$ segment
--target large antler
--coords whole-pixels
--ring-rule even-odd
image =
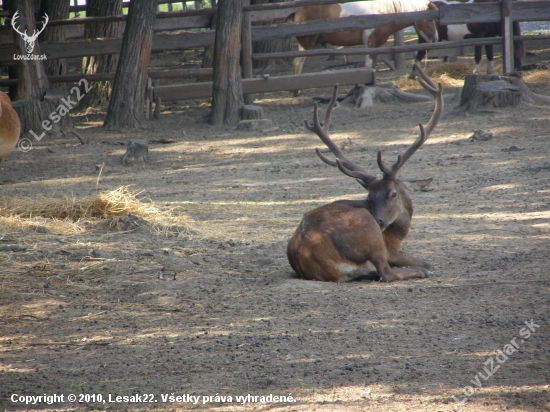
[[[385,179],[395,179],[399,170],[407,161],[424,143],[430,135],[440,120],[443,109],[442,87],[441,84],[435,85],[431,79],[427,76],[416,62],[413,67],[420,76],[416,79],[424,89],[434,96],[434,110],[430,119],[426,127],[419,123],[420,131],[420,135],[402,155],[399,155],[397,161],[391,167],[387,167],[382,160],[382,155],[381,151],[378,151],[377,159],[380,170],[382,171]]]
[[[332,141],[328,134],[330,125],[332,111],[337,101],[338,84],[335,84],[332,97],[325,114],[325,120],[322,127],[319,121],[318,108],[317,102],[314,106],[313,125],[309,124],[305,119],[305,125],[307,129],[315,133],[336,157],[336,161],[329,160],[321,153],[319,149],[315,149],[317,154],[323,162],[333,167],[338,167],[344,174],[362,180],[368,186],[372,181],[376,180],[375,176],[369,174],[359,166],[345,157],[338,146]]]

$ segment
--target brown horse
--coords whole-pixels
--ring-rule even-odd
[[[299,50],[311,50],[319,43],[324,44],[328,43],[334,45],[347,47],[361,45],[368,47],[381,47],[392,34],[406,27],[414,25],[419,37],[425,42],[437,42],[437,32],[434,20],[428,21],[413,21],[379,27],[375,29],[336,32],[297,37]],[[404,12],[420,11],[436,7],[428,0],[376,0],[372,1],[360,1],[349,3],[315,6],[305,6],[300,8],[288,17],[287,21],[292,21],[296,23],[319,19],[336,18],[358,15],[385,14]],[[300,74],[302,70],[306,57],[296,57],[293,63],[293,74]],[[366,55],[365,66],[370,68],[373,64],[373,60]]]

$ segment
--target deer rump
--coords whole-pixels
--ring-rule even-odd
[[[390,281],[427,277],[430,273],[431,265],[402,251],[400,245],[409,232],[414,207],[408,193],[425,187],[433,180],[402,180],[397,178],[398,171],[405,163],[425,142],[439,121],[443,108],[442,90],[441,85],[436,86],[416,64],[416,69],[420,76],[417,80],[434,98],[435,104],[432,116],[426,127],[420,124],[420,135],[390,168],[383,163],[380,150],[377,158],[383,177],[378,179],[345,157],[341,151],[328,135],[331,115],[337,96],[337,84],[328,107],[323,126],[319,122],[317,104],[314,108],[314,125],[306,123],[306,127],[317,134],[335,156],[335,161],[327,159],[317,148],[317,153],[323,162],[339,169],[342,173],[354,178],[370,192],[365,200],[341,200],[307,212],[288,244],[287,253],[290,264],[301,279],[329,281],[374,280]]]

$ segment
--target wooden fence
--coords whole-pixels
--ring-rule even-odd
[[[353,16],[337,19],[316,20],[302,23],[283,23],[260,26],[253,24],[284,18],[303,5],[343,3],[351,0],[302,0],[293,2],[244,6],[243,51],[243,76],[244,80],[252,78],[252,60],[291,58],[300,56],[381,54],[410,52],[420,50],[437,50],[468,46],[492,44],[503,44],[506,72],[511,71],[512,49],[512,39],[546,39],[550,36],[519,36],[512,38],[508,29],[503,38],[471,39],[454,42],[442,42],[434,44],[419,44],[371,49],[367,48],[323,49],[277,53],[252,53],[252,42],[272,39],[293,37],[342,30],[361,30],[404,21],[438,19],[444,24],[504,21],[506,27],[511,27],[512,21],[529,21],[550,20],[550,9],[548,1],[513,2],[505,0],[500,3],[487,3],[442,5],[440,10],[431,10],[383,15]],[[211,26],[211,20],[216,12],[216,8],[157,13],[155,28],[156,33],[153,39],[152,52],[191,49],[214,45],[215,31],[205,29]],[[47,55],[49,59],[55,59],[120,53],[122,39],[94,39],[90,40],[73,40],[61,43],[40,43],[41,53]],[[203,83],[177,86],[162,86],[176,88],[172,94],[164,88],[157,88],[149,95],[179,100],[211,95],[212,83]],[[71,38],[82,36],[84,24],[94,22],[125,21],[126,15],[94,18],[75,18],[67,20],[51,21],[47,25],[66,25]],[[0,28],[0,65],[14,65],[13,33],[10,26]],[[152,78],[179,78],[212,75],[207,69],[201,72],[180,70],[170,74],[166,71],[153,71],[148,74]],[[113,72],[100,75],[75,75],[50,77],[51,82],[70,82],[84,78],[90,81],[107,80],[113,77]],[[268,81],[250,82],[250,84],[263,84],[267,89],[258,88],[254,93],[272,90],[274,77]],[[277,87],[288,84],[287,90],[295,89],[293,76],[284,76],[284,81],[277,82]],[[13,80],[2,80],[0,85],[13,84]],[[196,30],[168,34],[167,31]],[[319,79],[326,77],[326,73],[318,73]],[[253,92],[245,87],[245,93]],[[340,77],[346,77],[343,72]]]

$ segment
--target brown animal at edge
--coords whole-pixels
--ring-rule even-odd
[[[401,250],[401,243],[409,232],[414,205],[406,191],[422,189],[433,180],[402,180],[397,178],[398,171],[417,150],[421,147],[437,125],[443,111],[442,87],[433,83],[417,65],[419,83],[434,97],[435,105],[430,121],[425,127],[420,123],[420,135],[390,168],[382,162],[381,151],[378,151],[377,161],[383,176],[380,180],[345,157],[339,148],[330,138],[328,133],[333,109],[337,96],[337,84],[334,89],[333,97],[327,109],[323,126],[319,124],[318,107],[314,105],[314,125],[305,122],[307,128],[317,134],[335,156],[335,161],[329,160],[316,148],[317,155],[326,163],[337,168],[346,175],[354,178],[370,192],[365,200],[341,200],[307,212],[288,244],[287,253],[290,264],[300,278],[335,282],[365,279],[391,281],[425,277],[430,274],[431,265],[421,260],[410,256]]]
[[[13,108],[10,99],[6,93],[0,91],[0,165],[2,162],[3,158],[7,156],[15,147],[20,137],[20,121],[16,112]]]

